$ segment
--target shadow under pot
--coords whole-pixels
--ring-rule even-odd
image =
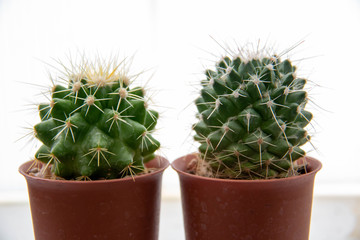
[[[217,240],[221,239],[234,240],[308,240],[309,236],[314,180],[316,173],[323,167],[320,161],[306,156],[307,166],[307,173],[293,177],[267,180],[236,180],[209,178],[194,175],[187,172],[188,164],[196,158],[198,154],[189,154],[172,162],[172,167],[177,171],[180,180],[182,205],[186,240]]]
[[[93,239],[112,240],[116,239],[147,240],[158,240],[162,174],[169,164],[168,160],[159,156],[146,164],[147,168],[156,168],[153,172],[129,178],[106,180],[83,181],[57,180],[46,179],[30,176],[27,172],[32,163],[31,161],[20,166],[19,171],[26,179],[28,188],[35,240],[76,240]]]

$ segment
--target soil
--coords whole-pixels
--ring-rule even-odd
[[[57,176],[51,171],[52,165],[47,165],[39,161],[35,160],[34,161],[34,165],[33,163],[27,171],[27,173],[31,176],[33,176],[46,179],[59,180],[80,181],[104,180],[106,180],[106,178],[95,179],[91,179],[88,177],[81,177],[74,179],[65,179],[61,177]],[[144,172],[137,173],[136,176],[142,175],[146,174],[151,173],[157,170],[156,168],[145,168]],[[128,175],[130,176],[126,176],[123,178],[133,178],[133,176]]]

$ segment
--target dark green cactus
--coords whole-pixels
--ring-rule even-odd
[[[309,124],[313,115],[304,109],[308,100],[307,93],[304,89],[305,79],[296,77],[296,67],[288,60],[281,61],[279,57],[275,55],[267,57],[255,57],[247,59],[237,56],[233,58],[225,57],[218,62],[215,70],[206,70],[206,80],[202,81],[201,96],[197,98],[195,102],[199,113],[198,115],[199,121],[193,127],[196,132],[195,139],[201,144],[199,148],[200,156],[196,170],[198,174],[222,178],[255,179],[282,178],[299,174],[304,168],[303,164],[297,164],[296,161],[306,153],[300,147],[309,141],[310,137],[304,127]]]
[[[47,104],[39,104],[39,110],[41,122],[34,126],[35,135],[43,144],[35,155],[36,159],[46,164],[45,169],[51,167],[52,172],[57,176],[67,179],[109,179],[123,177],[127,175],[133,175],[144,170],[144,163],[154,158],[154,153],[160,146],[159,142],[150,136],[157,122],[158,112],[149,109],[144,98],[144,89],[140,87],[131,87],[132,80],[124,73],[123,63],[103,65],[99,60],[93,62],[79,65],[78,70],[70,73],[66,76],[67,86],[55,85],[51,91],[51,101]]]

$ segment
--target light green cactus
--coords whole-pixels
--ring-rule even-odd
[[[67,85],[56,85],[52,86],[50,103],[38,105],[41,121],[34,126],[34,134],[43,144],[38,150],[35,155],[36,160],[44,163],[47,169],[51,168],[52,172],[57,176],[67,179],[109,179],[123,177],[127,175],[132,175],[144,171],[144,163],[154,158],[154,152],[160,147],[160,143],[151,136],[159,116],[158,112],[149,109],[144,97],[145,93],[143,87],[132,87],[132,77],[128,76],[124,66],[124,62],[111,61],[107,63],[98,59],[92,62],[85,61],[77,66],[72,66],[71,70],[65,69],[67,73],[66,79]]]
[[[305,169],[303,164],[297,164],[296,160],[305,155],[305,151],[300,147],[310,140],[310,136],[304,128],[308,125],[313,116],[311,112],[304,110],[308,100],[308,94],[304,89],[307,79],[296,77],[296,67],[287,59],[282,61],[277,55],[260,56],[256,55],[249,57],[240,54],[234,57],[223,57],[216,65],[215,70],[205,70],[206,79],[202,81],[201,95],[195,101],[198,111],[199,120],[193,127],[196,132],[195,139],[201,144],[199,148],[200,156],[196,169],[198,174],[223,178],[248,179],[258,179],[281,178],[296,175]]]

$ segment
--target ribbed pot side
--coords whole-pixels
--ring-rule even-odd
[[[179,173],[184,223],[186,240],[217,240],[221,239],[232,240],[308,240],[309,236],[314,179],[315,175],[320,169],[322,165],[318,160],[309,157],[305,158],[309,162],[308,173],[294,177],[284,179],[262,180],[230,180],[200,177],[186,172],[186,166],[197,155],[189,154],[174,161],[171,166]]]
[[[133,179],[129,178],[110,180],[80,181],[50,180],[29,176],[26,172],[29,168],[32,162],[28,162],[19,167],[19,172],[25,176],[27,182],[35,237],[36,240],[78,240],[91,239],[112,240],[116,239],[153,240],[158,240],[160,206],[161,184],[163,171],[168,167],[169,163],[165,158],[158,157],[146,164],[149,168],[157,168],[157,170],[148,174],[137,176]]]

